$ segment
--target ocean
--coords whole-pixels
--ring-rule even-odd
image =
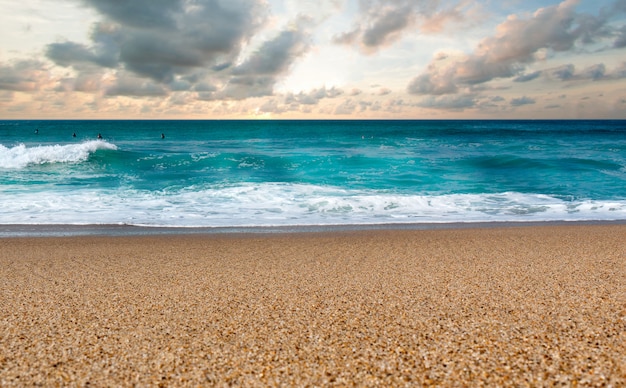
[[[454,223],[576,221],[626,221],[626,121],[220,121],[129,121],[97,120],[5,121],[0,121],[0,225],[24,226],[35,225],[125,225],[177,228],[226,228],[389,225],[436,225]]]

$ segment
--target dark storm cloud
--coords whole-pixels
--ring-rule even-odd
[[[71,66],[72,64],[84,62],[94,62],[95,56],[90,49],[85,46],[84,45],[72,42],[66,42],[64,43],[56,43],[48,45],[46,54],[48,58],[55,62],[56,64],[64,66]]]
[[[121,96],[144,97],[158,97],[167,95],[167,90],[162,86],[149,80],[134,78],[136,77],[120,77],[115,85],[107,89],[104,93],[108,96]]]
[[[145,28],[152,28],[156,26],[159,28],[175,28],[176,24],[176,16],[183,12],[184,0],[83,0],[84,3],[96,9],[102,14],[119,23],[130,27]]]
[[[46,53],[47,57],[59,65],[80,67],[86,64],[93,64],[101,67],[112,68],[116,67],[119,62],[119,49],[121,41],[123,37],[116,26],[105,23],[96,23],[93,27],[91,33],[90,38],[93,43],[91,47],[82,44],[71,42],[66,42],[49,44],[46,48]]]
[[[203,98],[215,96],[238,99],[271,94],[278,75],[282,74],[307,49],[306,34],[303,28],[288,28],[273,39],[264,43],[260,49],[238,66],[233,65],[242,52],[242,48],[264,24],[267,14],[265,2],[258,0],[198,0],[194,1],[178,0],[82,0],[85,5],[95,8],[105,19],[95,25],[91,35],[91,46],[72,42],[53,43],[47,46],[47,57],[60,66],[71,66],[80,72],[86,65],[104,68],[114,68],[120,72],[133,72],[137,77],[150,79],[153,83],[121,82],[121,86],[108,90],[106,94],[121,95],[126,93],[133,96],[162,95],[164,90],[195,90],[204,92]],[[217,90],[220,84],[225,89],[221,91]],[[160,86],[146,88],[147,84]],[[135,86],[140,89],[133,92]]]

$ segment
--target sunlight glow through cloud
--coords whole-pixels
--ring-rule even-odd
[[[265,117],[280,118],[579,118],[626,118],[626,58],[626,0],[601,0],[591,4],[577,0],[516,2],[517,6],[487,2],[406,0],[332,0],[314,1],[274,0],[131,0],[123,2],[107,0],[27,0],[19,2],[0,0],[4,11],[0,25],[0,118],[108,117],[113,118],[221,118]],[[555,103],[554,95],[567,95]]]

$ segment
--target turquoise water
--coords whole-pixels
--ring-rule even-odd
[[[626,220],[626,121],[0,121],[0,224],[117,224],[184,227],[339,225],[505,221]]]

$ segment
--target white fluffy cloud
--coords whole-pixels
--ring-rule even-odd
[[[540,55],[544,50],[555,53],[575,50],[577,42],[588,44],[611,36],[606,23],[608,19],[603,12],[597,17],[576,13],[577,0],[567,0],[557,5],[539,9],[530,18],[524,19],[512,16],[498,26],[496,34],[482,40],[472,54],[450,61],[443,65],[434,61],[428,66],[427,70],[413,79],[407,88],[410,93],[418,95],[441,95],[455,93],[462,91],[474,85],[485,83],[500,78],[514,78],[519,82],[529,81],[538,77],[539,73],[523,74],[524,69],[529,65],[541,59]],[[560,79],[567,79],[572,69],[564,68],[555,72]],[[590,70],[598,76],[601,69]],[[623,2],[614,3],[614,8]]]

